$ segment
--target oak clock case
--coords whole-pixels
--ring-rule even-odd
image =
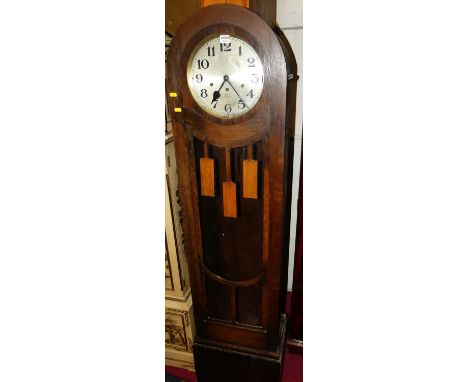
[[[171,109],[187,251],[196,327],[193,347],[197,377],[201,382],[236,381],[280,382],[283,361],[286,321],[284,313],[289,225],[288,182],[288,92],[291,88],[287,78],[291,77],[288,54],[272,29],[253,12],[238,6],[223,4],[204,7],[182,25],[173,40],[167,57],[168,103]],[[230,36],[231,52],[221,51],[220,36]],[[250,67],[251,57],[258,66]],[[201,60],[208,60],[212,66],[208,66]]]

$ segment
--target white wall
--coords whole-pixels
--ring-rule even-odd
[[[297,86],[296,120],[295,133],[295,141],[293,167],[293,174],[291,216],[289,255],[288,278],[288,289],[291,290],[293,279],[295,245],[297,214],[297,204],[299,181],[300,164],[302,133],[302,114],[303,110],[302,103],[302,65],[303,31],[302,8],[302,0],[277,0],[277,21],[280,27],[287,38],[294,52],[297,63],[299,79]]]

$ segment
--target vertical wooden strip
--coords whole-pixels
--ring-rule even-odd
[[[200,170],[201,192],[201,196],[208,196],[213,197],[215,196],[214,181],[214,160],[208,157],[208,145],[205,141],[204,146],[204,153],[205,157],[200,158]]]
[[[253,145],[248,145],[247,148],[247,158],[250,160],[254,159],[253,158]]]
[[[236,218],[237,216],[236,189],[236,183],[232,182],[231,177],[231,156],[230,149],[226,147],[226,180],[223,184],[223,198],[224,216],[227,217]]]
[[[263,241],[264,245],[263,250],[263,263],[266,269],[268,262],[269,258],[270,246],[269,247],[270,239],[270,234],[269,236],[270,228],[270,180],[269,159],[268,161],[269,156],[268,139],[266,139],[263,146],[264,148],[264,156],[265,160],[262,167],[263,167],[261,177],[263,181],[263,207],[264,215],[267,219],[264,219],[263,236]]]
[[[271,27],[274,27],[276,24],[276,20],[277,0],[249,0],[248,8],[255,12],[258,15]]]
[[[250,144],[247,149],[247,159],[243,161],[243,198],[258,199],[258,162],[255,160],[253,160],[253,148]]]
[[[226,174],[226,178],[229,183],[231,180],[231,153],[229,148],[226,148],[225,152],[225,156]]]

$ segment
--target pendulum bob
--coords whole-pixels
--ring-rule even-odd
[[[243,161],[243,197],[251,199],[258,199],[258,162],[253,159],[253,150],[252,145],[249,145],[247,150],[248,152],[247,159]]]
[[[237,216],[236,186],[236,183],[231,180],[231,158],[230,149],[226,147],[226,180],[223,184],[223,201],[224,215],[225,217],[236,218]]]
[[[214,178],[214,159],[208,157],[208,146],[205,141],[204,148],[204,157],[200,158],[200,168],[201,190],[201,195],[204,196],[215,197]]]

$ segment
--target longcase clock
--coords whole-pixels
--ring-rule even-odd
[[[292,153],[288,153],[290,135],[288,121],[295,109],[288,103],[295,88],[295,74],[291,68],[289,56],[277,34],[255,13],[239,6],[220,4],[201,9],[181,26],[173,40],[167,58],[168,104],[171,111],[183,213],[184,226],[196,325],[196,333],[193,346],[198,382],[276,382],[281,380],[286,330],[287,325],[284,310],[287,271],[289,222],[288,179]]]

